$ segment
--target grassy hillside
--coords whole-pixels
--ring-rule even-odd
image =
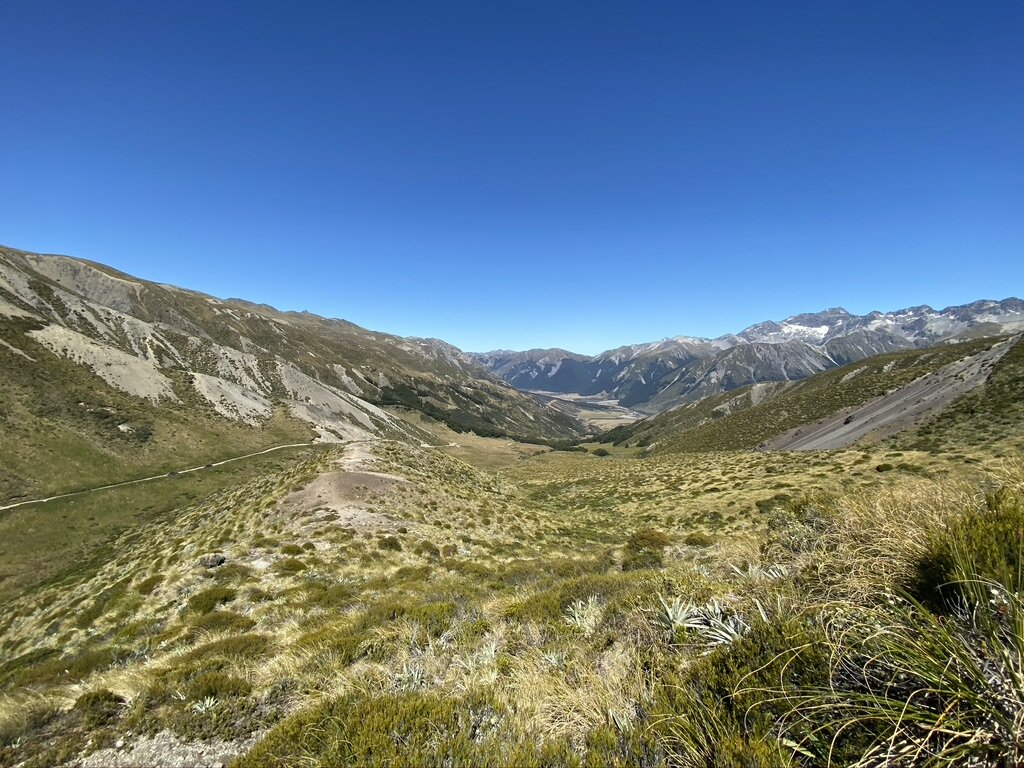
[[[127,760],[140,745],[185,750],[211,744],[240,756],[236,765],[446,762],[503,765],[825,765],[829,748],[840,765],[888,740],[890,725],[833,709],[832,691],[858,696],[858,681],[847,674],[871,648],[849,642],[850,632],[866,639],[879,611],[897,628],[932,619],[878,598],[896,584],[919,590],[952,633],[958,620],[918,576],[962,565],[943,558],[963,519],[993,514],[999,525],[1018,523],[1024,472],[953,462],[929,453],[840,452],[829,454],[677,454],[643,459],[560,452],[504,454],[487,442],[479,469],[446,454],[472,451],[467,445],[438,450],[385,441],[372,446],[326,447],[242,469],[220,486],[193,475],[166,479],[189,493],[106,540],[96,557],[9,594],[0,626],[0,762],[48,765],[85,755],[97,764]],[[89,509],[56,503],[21,517],[12,551],[45,554],[52,534],[37,523],[63,516],[78,523]],[[981,543],[963,563],[1002,578],[1001,555]],[[120,489],[91,509],[150,504]],[[989,727],[967,701],[957,710],[963,726]],[[927,672],[927,657],[897,691],[899,695]],[[948,708],[939,700],[921,703],[922,717]],[[953,739],[923,731],[905,735],[919,741]],[[891,707],[884,692],[863,706]],[[1005,490],[988,498],[975,492],[978,485]],[[845,624],[830,623],[840,605]],[[834,741],[848,714],[853,723]],[[989,751],[1003,749],[996,733]],[[878,471],[885,461],[902,469]]]
[[[654,447],[656,453],[752,449],[776,435],[829,416],[845,408],[857,406],[906,384],[947,364],[991,347],[995,339],[982,339],[960,344],[881,355],[818,374],[802,381],[755,385],[679,408],[651,418],[609,431],[600,437],[602,442]]]
[[[399,406],[416,410],[459,431],[549,441],[581,436],[586,430],[581,422],[511,388],[476,365],[455,348],[437,340],[405,339],[307,313],[285,312],[239,300],[221,300],[203,294],[141,280],[94,263],[0,248],[0,353],[0,394],[8,404],[49,420],[40,430],[18,436],[30,450],[48,453],[56,443],[87,444],[98,428],[112,448],[109,456],[115,464],[124,434],[132,434],[158,466],[160,449],[149,449],[162,439],[189,452],[212,440],[224,446],[245,443],[248,427],[258,427],[267,434],[247,440],[269,444],[284,432],[340,439],[393,434],[395,425],[378,407]],[[6,482],[18,494],[18,485],[46,484],[41,478],[25,477],[24,467]],[[138,420],[131,433],[115,434],[121,415]],[[271,417],[275,410],[292,416],[295,424],[286,426]],[[73,465],[76,453],[90,453],[87,445],[68,451]],[[103,463],[103,457],[89,457],[90,471]],[[10,418],[9,425],[20,426],[23,420]],[[60,434],[61,425],[72,427],[67,435]],[[180,427],[197,416],[188,431]],[[158,410],[175,411],[163,419]]]
[[[1003,443],[1010,452],[1024,448],[1024,338],[1003,357],[987,380],[985,386],[966,395],[922,426],[917,432],[899,437],[893,442],[897,446],[919,450],[953,452],[965,449],[976,449]]]
[[[35,320],[10,320],[0,325],[0,340],[5,340],[33,358],[31,365],[0,343],[0,448],[0,501],[34,498],[202,464],[280,444],[310,441],[315,435],[308,424],[289,417],[281,409],[260,428],[220,417],[207,402],[198,397],[188,384],[179,382],[175,389],[181,402],[157,404],[116,390],[84,367],[57,355],[25,335],[25,331],[39,325]]]

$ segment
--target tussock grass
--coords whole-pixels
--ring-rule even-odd
[[[407,479],[357,493],[363,518],[296,510],[284,500],[346,454],[329,450],[192,501],[168,520],[132,531],[114,559],[65,582],[28,592],[12,602],[2,641],[9,655],[0,667],[0,728],[5,758],[41,750],[58,722],[74,739],[64,742],[70,760],[92,734],[152,733],[166,728],[186,739],[268,736],[240,764],[361,762],[605,765],[840,765],[878,754],[895,727],[892,719],[849,708],[847,721],[824,718],[829,701],[882,692],[895,707],[900,687],[878,687],[879,674],[909,674],[910,666],[881,668],[885,637],[878,635],[868,690],[856,641],[873,639],[883,616],[892,636],[929,633],[928,615],[962,639],[975,637],[953,599],[941,594],[937,610],[908,600],[929,558],[954,550],[953,576],[982,572],[989,581],[1006,570],[977,570],[977,562],[991,562],[1012,521],[1024,473],[1016,464],[961,469],[937,456],[903,453],[898,457],[863,451],[807,455],[698,454],[648,458],[545,452],[482,471],[439,450],[381,440],[358,467]],[[73,707],[81,696],[104,690],[126,702],[104,726],[87,725]],[[874,472],[884,458],[934,467],[931,478],[900,470]],[[1005,518],[979,539],[973,519],[992,520],[995,506]],[[212,570],[198,563],[209,552],[223,552],[228,563]],[[986,722],[958,698],[962,724]],[[630,557],[656,553],[647,567],[631,569]],[[395,538],[399,548],[379,548],[383,536]]]

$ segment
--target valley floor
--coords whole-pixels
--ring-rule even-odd
[[[878,448],[829,452],[734,452],[649,456],[635,449],[612,448],[609,455],[552,451],[502,440],[438,432],[440,447],[387,440],[298,448],[187,476],[0,513],[3,612],[0,621],[0,765],[239,765],[435,764],[542,765],[814,765],[886,762],[886,742],[933,752],[958,746],[958,736],[921,726],[910,735],[891,717],[820,717],[833,689],[861,702],[857,632],[867,638],[881,615],[892,627],[924,627],[934,614],[950,634],[959,630],[918,578],[965,515],[985,515],[1011,527],[1024,519],[1024,472],[1018,455],[944,455]],[[990,725],[979,764],[1018,736]],[[985,579],[1013,579],[987,539]],[[956,700],[956,735],[972,727],[970,702]],[[1020,691],[994,705],[1020,712]],[[1005,615],[1016,615],[1015,592],[1007,586]],[[940,690],[920,707],[947,708]],[[907,692],[889,681],[894,701]]]

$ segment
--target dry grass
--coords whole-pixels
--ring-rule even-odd
[[[146,728],[170,727],[186,739],[207,733],[190,709],[191,679],[212,664],[227,682],[240,680],[248,694],[225,693],[218,699],[224,738],[240,738],[277,721],[250,712],[301,713],[351,696],[396,701],[407,695],[490,701],[494,732],[510,743],[570,744],[572,754],[617,754],[628,762],[655,749],[652,712],[665,710],[665,683],[714,650],[700,636],[668,632],[658,619],[659,597],[702,605],[717,599],[725,617],[736,617],[737,637],[761,623],[798,615],[824,600],[869,601],[882,582],[905,578],[931,530],[979,499],[977,478],[927,480],[910,471],[878,472],[875,467],[888,459],[937,476],[954,469],[935,456],[851,452],[811,455],[725,453],[644,459],[551,452],[503,462],[499,470],[483,470],[433,448],[380,440],[369,450],[335,449],[198,500],[168,520],[127,533],[116,557],[75,581],[31,591],[14,600],[2,634],[8,658],[25,658],[24,669],[7,674],[0,718],[7,732],[33,734],[30,712],[46,708],[65,711],[86,691],[106,689],[128,700]],[[325,508],[315,493],[299,493],[327,471],[392,474],[406,481],[343,485],[348,499],[333,500],[390,522],[386,529],[356,528]],[[623,572],[623,552],[639,530],[665,535],[664,566]],[[216,586],[228,600],[207,629],[188,602]],[[111,651],[74,679],[63,673],[64,658]],[[65,657],[35,662],[23,654],[56,647]],[[201,567],[198,559],[220,551],[228,562],[216,568]],[[1004,463],[999,480],[1019,482],[1019,469]],[[398,549],[380,549],[381,534],[397,540]],[[216,649],[231,639],[241,644],[230,655]],[[810,504],[806,493],[817,488],[819,504]],[[295,559],[302,570],[280,567]],[[477,463],[491,466],[493,453]]]

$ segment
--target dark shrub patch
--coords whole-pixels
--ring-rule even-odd
[[[126,700],[106,689],[99,689],[81,695],[75,702],[74,711],[81,715],[83,723],[88,727],[93,728],[106,725],[116,720]]]
[[[649,528],[638,531],[631,535],[626,544],[627,549],[635,551],[648,550],[661,551],[672,542],[668,535],[661,531]]]
[[[705,548],[710,546],[714,543],[714,539],[706,533],[700,532],[692,532],[685,537],[684,542],[690,546]]]
[[[136,590],[141,595],[146,596],[152,593],[163,581],[163,576],[160,574],[155,574],[145,579],[137,585]]]
[[[194,613],[206,613],[211,611],[219,605],[229,602],[236,597],[236,591],[230,587],[218,586],[207,589],[192,596],[189,600],[187,606],[188,611]]]
[[[251,692],[251,687],[247,681],[222,672],[204,672],[195,676],[189,684],[186,690],[188,697],[193,700],[201,700],[209,697],[224,699],[245,696]]]
[[[308,566],[299,558],[290,557],[276,562],[274,568],[278,573],[285,574],[293,574],[305,570]]]
[[[1024,586],[1024,499],[1010,488],[987,493],[984,509],[968,511],[945,529],[934,533],[929,542],[927,551],[918,563],[915,582],[911,586],[912,595],[935,610],[944,611],[960,597],[967,597],[960,585],[963,581],[980,579],[1000,584],[1013,593],[1019,593]]]

